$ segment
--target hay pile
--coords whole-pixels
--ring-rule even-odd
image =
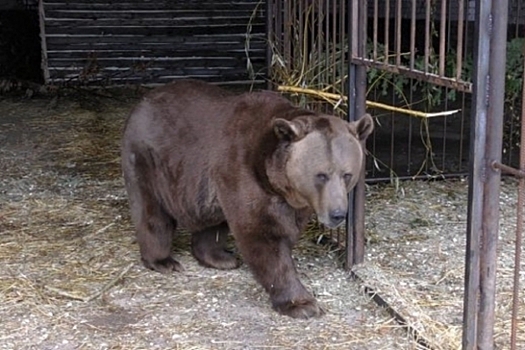
[[[377,186],[369,188],[367,204],[367,229],[369,241],[365,264],[356,268],[356,273],[392,307],[405,318],[410,326],[414,329],[436,349],[461,349],[464,273],[468,188],[466,180],[445,182],[403,182],[398,190],[393,186]],[[517,181],[511,179],[505,179],[502,184],[498,271],[497,278],[498,289],[496,314],[495,339],[496,349],[509,349],[514,255],[514,239],[516,220]],[[518,348],[525,348],[525,296],[521,294],[518,330]],[[525,271],[525,265],[522,261],[521,271]],[[521,285],[524,283],[522,274]]]
[[[295,255],[303,281],[314,291],[328,314],[320,319],[301,321],[279,316],[270,309],[268,298],[244,266],[235,271],[219,271],[200,267],[190,255],[188,234],[181,232],[176,237],[176,255],[187,270],[182,274],[162,275],[148,271],[140,265],[119,168],[119,141],[124,118],[137,98],[135,94],[107,98],[90,92],[78,92],[58,98],[23,100],[4,97],[0,102],[0,245],[0,349],[252,349],[256,348],[303,349],[419,349],[417,345],[391,317],[371,301],[338,265],[339,252],[303,239]]]

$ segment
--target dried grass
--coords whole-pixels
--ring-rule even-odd
[[[401,185],[402,191],[386,186],[372,187],[369,192],[367,230],[371,235],[365,264],[356,268],[356,273],[392,307],[405,318],[410,326],[414,329],[436,349],[461,349],[461,344],[467,205],[467,181],[451,181],[447,182],[406,182]],[[517,189],[515,181],[507,180],[502,183],[501,210],[501,221],[497,283],[498,287],[495,332],[496,348],[509,349],[513,275],[514,239]],[[518,348],[525,348],[525,324],[524,320],[525,301],[522,296],[520,300],[520,312]],[[521,271],[525,267],[522,262]]]

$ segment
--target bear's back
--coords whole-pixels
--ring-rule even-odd
[[[140,138],[147,144],[157,147],[173,147],[173,143],[179,146],[199,149],[212,147],[215,151],[222,146],[230,148],[234,143],[241,147],[251,147],[266,134],[272,132],[271,121],[276,115],[283,115],[282,110],[296,110],[289,101],[277,93],[267,91],[236,94],[216,86],[199,81],[191,80],[185,80],[167,84],[148,93],[133,111],[128,119],[126,131],[136,142]]]
[[[212,85],[196,81],[181,81],[158,88],[147,94],[132,112],[128,120],[124,134],[123,147],[123,163],[125,167],[131,155],[142,155],[152,167],[148,171],[151,176],[141,180],[149,182],[170,213],[179,220],[182,226],[195,229],[201,224],[209,224],[216,219],[220,221],[221,216],[217,200],[217,181],[219,174],[234,179],[244,168],[244,173],[254,173],[254,167],[264,165],[264,157],[272,153],[277,141],[271,124],[272,120],[278,111],[294,108],[287,100],[276,93],[268,92],[248,93],[237,95]]]

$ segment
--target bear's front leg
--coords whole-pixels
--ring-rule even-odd
[[[243,232],[241,237],[236,239],[238,247],[243,257],[243,259],[251,269],[255,277],[263,286],[270,295],[273,308],[280,313],[295,318],[300,318],[305,319],[322,315],[324,312],[315,299],[306,289],[298,278],[295,266],[291,255],[292,243],[287,237],[278,236],[268,232],[263,233]]]

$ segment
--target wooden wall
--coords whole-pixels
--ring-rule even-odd
[[[264,1],[255,0],[46,0],[41,0],[39,8],[41,20],[42,48],[42,66],[47,83],[77,83],[97,85],[149,84],[162,84],[175,79],[189,77],[230,84],[251,82],[251,77],[247,69],[248,61],[246,52],[248,27],[250,23],[249,54],[253,72],[257,73],[256,79],[261,83],[265,64],[266,51],[265,32]]]

